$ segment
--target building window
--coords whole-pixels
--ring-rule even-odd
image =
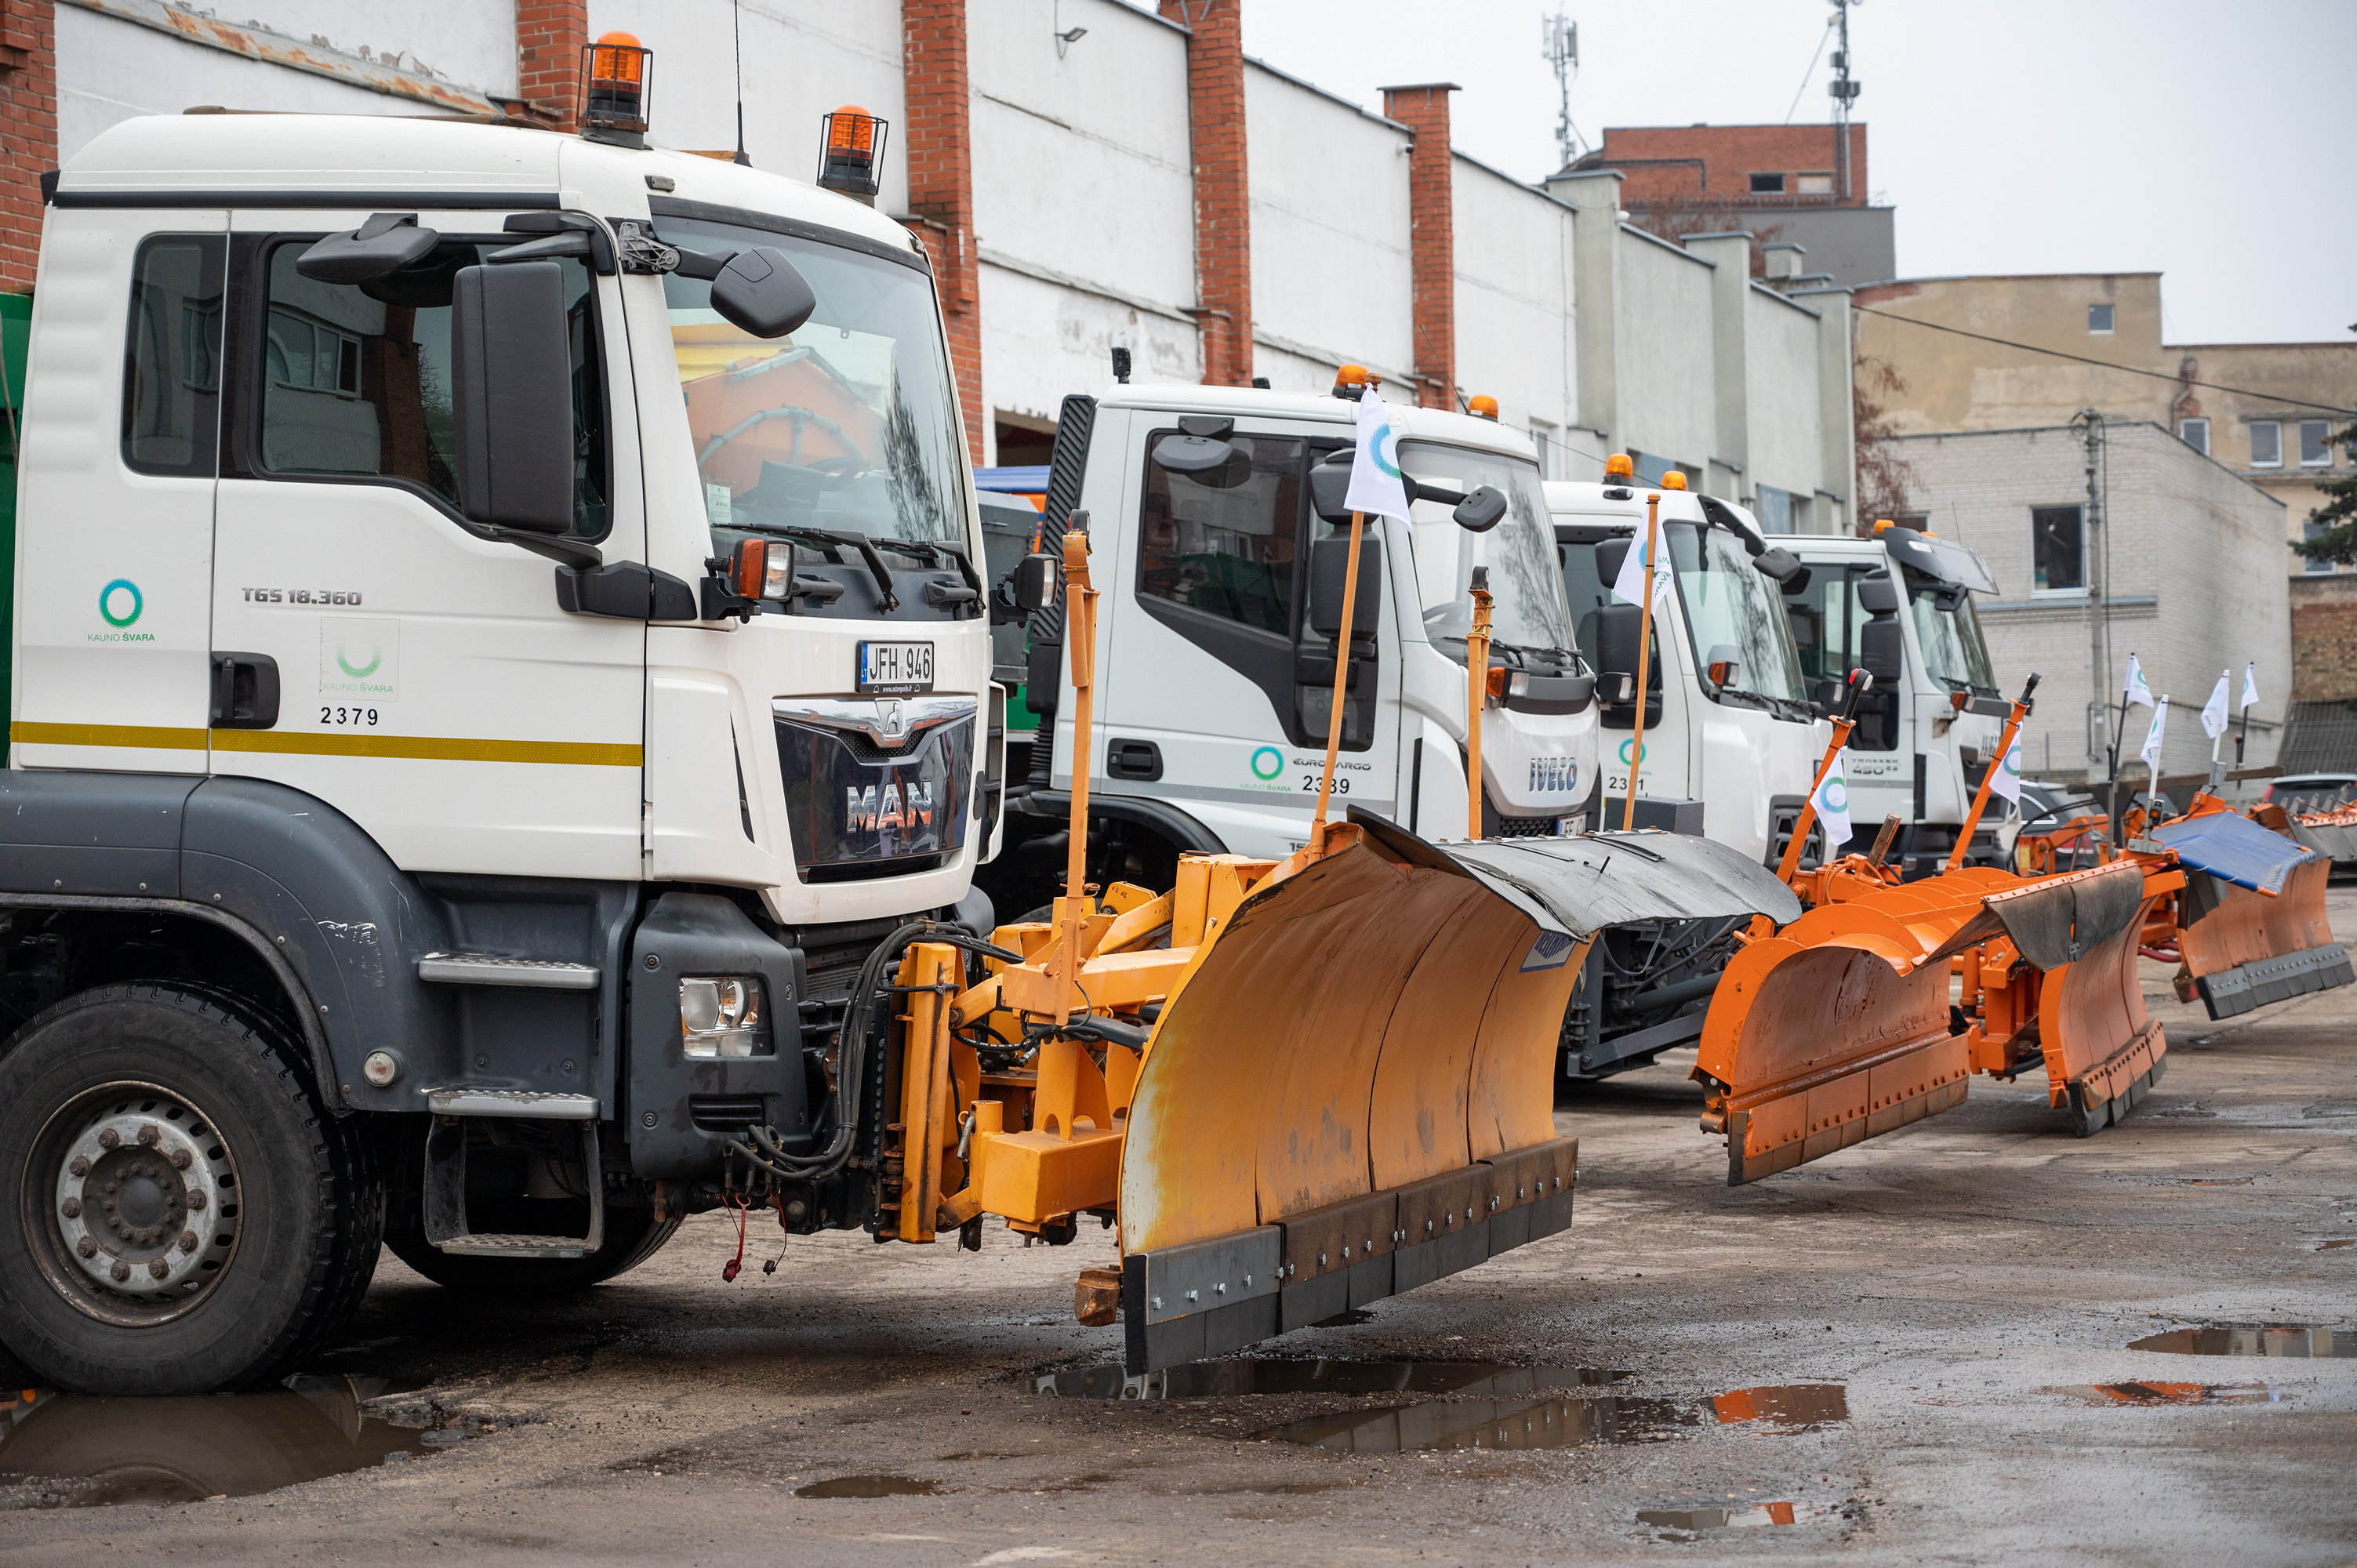
[[[2319,420],[2308,420],[2299,422],[2299,462],[2301,467],[2330,467],[2331,463],[2329,423]]]
[[[2335,569],[2334,563],[2328,559],[2303,557],[2305,571],[2309,574],[2330,574]],[[2331,524],[2311,521],[2304,524],[2303,538],[2311,541],[2330,531]]]
[[[1694,466],[1681,463],[1656,455],[1632,450],[1631,454],[1635,478],[1638,483],[1644,486],[1658,486],[1669,472],[1677,471],[1684,475],[1690,490],[1697,488],[1701,473]]]
[[[1754,194],[1782,194],[1786,188],[1786,176],[1781,173],[1751,173],[1749,177],[1750,192]]]
[[[2034,593],[2041,594],[2083,593],[2084,585],[2081,507],[2077,505],[2032,509]]]
[[[1759,488],[1757,495],[1757,518],[1762,532],[1769,534],[1790,534],[1795,532],[1795,496],[1791,492],[1763,485]]]
[[[2206,418],[2185,418],[2179,422],[2178,430],[2180,439],[2204,456],[2210,455],[2210,421]]]
[[[2114,330],[2114,306],[2109,304],[2094,304],[2088,306],[2088,331],[2092,334],[2111,334]]]
[[[1803,173],[1796,177],[1796,189],[1799,194],[1829,195],[1833,192],[1833,176],[1829,173]]]
[[[2282,457],[2279,423],[2271,421],[2254,421],[2250,427],[2250,461],[2253,467],[2276,467],[2281,466]]]

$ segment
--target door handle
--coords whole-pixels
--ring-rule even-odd
[[[279,718],[280,685],[278,668],[271,656],[256,653],[215,651],[212,656],[210,724],[215,728],[265,729],[274,727]]]
[[[1151,741],[1114,739],[1109,743],[1107,757],[1107,772],[1111,777],[1136,781],[1157,781],[1162,777],[1163,766],[1158,745]]]

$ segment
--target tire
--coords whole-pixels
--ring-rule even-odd
[[[446,1253],[427,1242],[422,1230],[391,1230],[385,1235],[386,1245],[404,1263],[433,1282],[463,1294],[490,1296],[557,1295],[583,1290],[621,1274],[645,1262],[671,1240],[683,1222],[677,1218],[656,1222],[651,1208],[619,1209],[608,1208],[604,1240],[597,1252],[579,1259],[525,1259],[466,1256]]]
[[[318,1348],[356,1306],[372,1273],[382,1228],[382,1188],[359,1119],[327,1116],[280,1028],[229,995],[187,986],[138,983],[104,986],[70,998],[29,1021],[0,1054],[0,1340],[43,1379],[62,1388],[100,1394],[177,1395],[266,1384]]]

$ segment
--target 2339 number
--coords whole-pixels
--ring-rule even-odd
[[[321,705],[319,723],[326,727],[376,727],[380,722],[378,709],[370,708]]]
[[[1333,781],[1332,793],[1339,795],[1347,795],[1350,791],[1350,780],[1347,776],[1338,773]],[[1315,793],[1318,787],[1318,776],[1313,775],[1303,778],[1301,789],[1304,792]]]

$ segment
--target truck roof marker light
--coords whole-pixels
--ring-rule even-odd
[[[816,182],[823,188],[871,202],[879,190],[879,166],[888,135],[888,123],[855,104],[845,104],[822,117],[822,151]]]
[[[1878,536],[1896,526],[1892,519],[1881,519],[1875,521],[1873,525],[1873,533]]]
[[[1633,478],[1633,461],[1628,455],[1623,453],[1612,453],[1605,460],[1605,478],[1608,482],[1616,479],[1629,480]]]
[[[1380,389],[1383,380],[1361,364],[1349,363],[1338,369],[1331,394],[1340,399],[1357,402],[1369,388]]]
[[[1662,478],[1660,482],[1665,490],[1684,491],[1689,488],[1686,478],[1682,471],[1674,469],[1665,473]]]
[[[587,139],[642,149],[650,122],[647,113],[652,53],[631,34],[618,30],[606,33],[583,50],[582,135]]]
[[[1468,412],[1473,416],[1495,422],[1500,418],[1499,403],[1495,398],[1488,394],[1477,394],[1470,398],[1468,404]]]

